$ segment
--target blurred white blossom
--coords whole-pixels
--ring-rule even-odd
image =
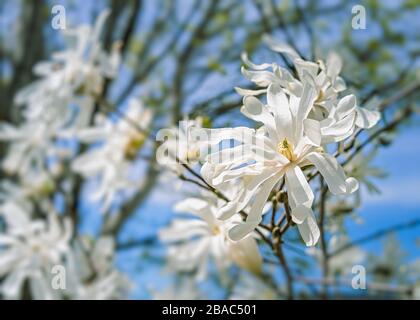
[[[183,213],[189,213],[194,215],[197,219],[193,219],[179,218],[174,220],[169,227],[160,230],[159,236],[162,241],[169,244],[168,254],[170,265],[181,271],[197,271],[197,278],[201,280],[206,276],[208,265],[210,258],[214,259],[217,267],[222,273],[233,262],[243,268],[255,273],[261,272],[262,261],[256,241],[255,236],[251,234],[238,241],[231,240],[228,236],[228,232],[231,227],[237,225],[241,220],[239,216],[234,216],[230,219],[221,220],[217,218],[223,202],[215,196],[211,195],[207,195],[200,198],[188,198],[176,204],[175,211]],[[230,188],[235,188],[232,184]]]
[[[116,122],[101,116],[97,118],[97,122],[95,126],[79,130],[75,133],[81,141],[88,143],[100,143],[100,147],[95,147],[78,156],[73,162],[72,166],[73,170],[80,173],[86,178],[99,178],[100,182],[96,191],[92,193],[91,198],[96,201],[101,200],[103,212],[107,210],[118,192],[133,189],[139,186],[139,183],[130,179],[133,161],[137,158],[139,152],[145,144],[148,137],[149,124],[152,118],[152,112],[148,109],[143,107],[141,103],[137,99],[133,99],[129,102],[127,111]]]
[[[8,203],[0,207],[0,216],[4,218],[7,228],[7,232],[0,235],[0,277],[5,277],[0,287],[0,291],[6,298],[13,299],[21,298],[23,294],[24,283],[27,281],[30,289],[31,295],[34,299],[50,299],[55,298],[56,294],[52,289],[50,284],[51,274],[51,270],[54,265],[61,263],[63,256],[67,254],[69,249],[69,241],[73,231],[70,221],[66,219],[61,222],[59,217],[54,213],[50,213],[46,220],[37,219],[31,220],[30,213],[27,212],[17,204]]]

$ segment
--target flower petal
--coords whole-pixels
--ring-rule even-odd
[[[267,102],[271,109],[274,115],[276,127],[277,134],[280,140],[289,136],[292,131],[292,116],[290,108],[288,99],[284,91],[280,86],[275,84],[271,84],[268,88],[267,93]]]
[[[345,194],[350,191],[354,188],[354,180],[350,180],[347,184],[345,174],[343,169],[338,162],[336,158],[331,155],[324,153],[320,153],[314,152],[307,155],[307,159],[314,164],[324,178],[327,184],[330,191],[334,194]],[[348,188],[348,184],[350,185]]]
[[[241,109],[241,112],[247,117],[255,121],[263,123],[267,129],[269,133],[271,138],[276,138],[277,136],[276,127],[273,115],[270,113],[268,108],[264,105],[255,97],[250,96],[244,98],[244,104]]]
[[[296,207],[300,205],[305,205],[309,207],[311,206],[314,198],[314,195],[307,181],[305,176],[302,171],[298,166],[296,166],[286,171],[286,183],[288,196],[292,207]]]
[[[320,122],[312,119],[305,119],[303,123],[304,125],[304,132],[314,145],[319,146],[321,143],[322,137],[321,133]]]
[[[286,44],[279,41],[268,35],[264,35],[263,40],[272,50],[280,53],[284,53],[287,57],[293,61],[296,59],[300,59],[299,55],[293,48]]]
[[[303,205],[299,205],[296,207],[292,208],[291,212],[292,220],[294,223],[299,224],[303,223],[308,217],[311,213],[312,215],[312,210],[309,208]]]
[[[239,266],[251,272],[256,274],[260,274],[262,270],[262,264],[263,260],[260,254],[256,240],[250,235],[237,242],[231,242],[229,246],[229,251],[232,258]]]
[[[356,109],[356,97],[352,94],[351,94],[344,97],[339,101],[337,106],[336,111],[337,116],[341,119],[351,113]]]
[[[261,184],[266,183],[264,182],[279,173],[274,170],[266,170],[255,176],[247,176],[243,177],[243,186],[235,199],[227,203],[219,212],[218,218],[224,220],[230,217],[234,214],[244,209],[251,199],[252,197],[257,191]]]
[[[274,186],[279,180],[283,176],[282,172],[276,174],[270,178],[262,184],[260,190],[259,190],[251,209],[244,223],[241,223],[233,227],[229,232],[229,236],[232,240],[236,241],[240,240],[255,229],[261,221],[263,213],[262,214],[263,209],[272,190]]]
[[[298,229],[302,238],[307,246],[314,246],[318,242],[320,235],[320,231],[313,213],[311,213],[311,214],[302,224],[298,224]]]
[[[369,110],[365,108],[358,107],[356,110],[357,110],[356,122],[356,126],[360,128],[368,129],[374,126],[380,120],[381,116],[380,112],[376,111]]]

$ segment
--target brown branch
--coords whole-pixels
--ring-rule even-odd
[[[289,267],[286,259],[284,255],[281,243],[280,237],[276,237],[274,240],[273,248],[276,255],[281,265],[286,279],[287,291],[287,298],[291,301],[294,297],[293,279],[292,274]]]
[[[320,189],[319,212],[319,222],[320,236],[321,240],[320,242],[322,259],[321,260],[321,267],[324,278],[328,278],[329,274],[329,260],[328,249],[326,240],[325,227],[325,214],[326,198],[328,190],[324,183],[322,175],[320,178]],[[325,285],[323,288],[322,296],[321,294],[322,299],[327,299],[328,295],[328,287]]]

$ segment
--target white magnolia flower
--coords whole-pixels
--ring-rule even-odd
[[[7,155],[2,162],[2,167],[8,174],[18,174],[22,176],[26,176],[32,171],[38,172],[43,170],[46,165],[46,160],[50,157],[57,155],[59,149],[53,142],[62,123],[59,122],[30,121],[32,122],[25,122],[18,127],[5,123],[0,123],[0,141],[6,141],[11,143],[9,147]]]
[[[36,203],[38,209],[44,212],[48,212],[51,208],[51,202],[49,198],[55,191],[55,182],[53,178],[45,172],[38,172],[32,171],[26,176],[21,178],[19,182],[13,182],[9,180],[0,181],[0,202],[2,207],[9,203],[14,205],[16,204],[27,212],[32,212],[34,203]]]
[[[313,107],[308,116],[309,119],[318,120],[322,135],[323,143],[342,141],[353,133],[356,128],[370,128],[376,124],[380,118],[380,113],[364,108],[358,106],[354,95],[348,95],[340,99],[338,98],[338,94],[346,89],[345,81],[339,76],[342,66],[341,58],[336,53],[331,53],[328,57],[326,63],[320,60],[316,63],[304,60],[297,54],[295,50],[286,44],[280,43],[269,37],[265,37],[266,42],[272,50],[285,54],[293,63],[297,72],[298,80],[289,71],[274,63],[257,65],[248,60],[247,56],[243,55],[244,64],[252,70],[242,69],[242,73],[250,80],[265,89],[253,90],[245,90],[240,88],[236,88],[239,93],[246,96],[265,93],[267,88],[273,83],[279,85],[286,93],[300,97],[306,84],[309,84],[316,91],[316,97]],[[267,71],[270,67],[273,71]]]
[[[327,182],[330,191],[334,194],[348,194],[353,192],[359,187],[356,179],[346,177],[343,169],[334,157],[330,155],[320,146],[322,138],[319,128],[312,119],[307,119],[316,98],[316,92],[309,84],[305,84],[301,97],[289,96],[276,84],[271,84],[267,91],[267,105],[262,104],[259,100],[252,96],[244,98],[244,104],[241,110],[244,115],[253,120],[263,123],[263,127],[255,132],[248,128],[224,129],[207,129],[207,135],[213,143],[225,139],[239,139],[240,133],[244,136],[252,134],[252,141],[240,141],[240,145],[232,148],[228,148],[209,155],[205,164],[202,168],[202,173],[214,187],[219,188],[233,179],[242,178],[244,185],[236,198],[220,210],[220,218],[225,219],[230,217],[244,208],[255,197],[245,223],[240,224],[232,228],[229,236],[234,240],[239,240],[253,230],[262,221],[262,210],[272,191],[283,177],[285,181],[293,220],[298,226],[301,235],[308,246],[315,245],[320,234],[311,207],[314,199],[314,195],[302,169],[310,165],[314,165]]]
[[[184,172],[185,168],[180,164],[186,164],[193,165],[202,160],[207,153],[207,146],[205,146],[192,136],[191,132],[193,128],[202,128],[204,118],[198,117],[193,120],[189,119],[185,119],[179,122],[179,126],[174,128],[164,129],[157,134],[157,141],[164,141],[158,150],[156,155],[158,163],[167,167],[173,171],[178,175]]]
[[[217,218],[221,206],[223,202],[214,196],[210,196],[206,198],[188,198],[178,203],[175,207],[175,211],[185,213],[190,213],[200,219],[175,219],[170,226],[160,231],[159,236],[162,241],[169,243],[169,260],[179,271],[190,271],[197,270],[197,278],[202,279],[205,277],[208,263],[210,258],[213,258],[220,271],[224,270],[233,262],[243,268],[255,273],[259,273],[262,265],[262,259],[259,253],[256,239],[251,234],[238,241],[231,240],[228,236],[228,230],[237,224],[241,220],[239,216],[235,216],[227,220],[221,220]]]
[[[16,96],[16,104],[26,104],[25,116],[29,120],[51,118],[69,119],[72,114],[72,110],[68,105],[73,102],[79,105],[78,120],[80,124],[86,125],[91,113],[94,102],[92,96],[100,94],[103,86],[104,78],[111,78],[116,74],[120,59],[119,49],[116,45],[109,56],[105,53],[100,42],[100,36],[106,19],[111,11],[105,10],[99,16],[93,28],[87,25],[83,25],[75,29],[64,30],[64,34],[69,42],[67,49],[53,54],[52,61],[44,61],[35,65],[34,70],[35,74],[41,77],[39,80],[22,89]]]
[[[132,164],[146,141],[147,137],[147,130],[152,118],[152,112],[148,109],[144,108],[137,99],[131,99],[128,105],[128,108],[122,117],[120,117],[116,123],[110,119],[99,118],[99,122],[96,126],[79,130],[76,134],[81,141],[88,142],[101,142],[100,147],[95,147],[79,156],[73,161],[72,168],[87,178],[99,178],[100,184],[98,188],[92,195],[92,200],[103,200],[103,210],[107,210],[112,202],[114,197],[118,192],[135,188],[138,184],[130,178],[130,172],[132,168]]]
[[[346,166],[347,171],[351,173],[355,178],[357,178],[361,185],[364,185],[370,193],[375,193],[379,195],[380,191],[377,187],[372,180],[372,178],[383,178],[387,176],[386,172],[372,163],[376,155],[377,151],[376,149],[372,149],[368,154],[362,153],[357,154]],[[355,195],[355,206],[359,206],[361,203],[361,193],[359,190]]]
[[[5,220],[7,228],[7,233],[0,235],[0,277],[5,277],[0,287],[0,291],[3,296],[10,299],[19,299],[22,295],[24,281],[28,281],[32,299],[52,299],[56,297],[56,293],[51,286],[51,270],[54,265],[61,264],[62,258],[68,251],[69,243],[72,233],[71,221],[64,220],[61,224],[58,217],[55,213],[48,214],[48,220],[31,220],[29,215],[21,206],[9,202],[0,207],[0,214]]]
[[[62,294],[62,298],[66,298],[76,300],[100,300],[121,299],[126,298],[131,289],[131,285],[127,277],[114,268],[113,264],[115,245],[112,237],[102,237],[98,239],[93,243],[84,238],[79,237],[73,247],[66,264],[67,276],[67,287]]]

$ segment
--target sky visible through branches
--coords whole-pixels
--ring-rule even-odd
[[[70,27],[85,24],[93,25],[98,15],[107,7],[111,9],[110,19],[105,25],[104,46],[107,51],[111,51],[113,43],[127,35],[130,41],[122,44],[122,63],[114,80],[105,83],[105,101],[123,113],[130,108],[130,97],[140,97],[144,105],[154,110],[152,133],[186,117],[204,116],[213,128],[255,125],[240,114],[241,97],[234,91],[234,87],[255,89],[241,74],[241,53],[247,50],[254,63],[274,62],[285,64],[278,54],[264,48],[262,35],[267,33],[298,48],[307,60],[315,60],[313,56],[325,58],[332,49],[343,57],[343,79],[357,90],[357,97],[363,107],[364,99],[378,94],[383,101],[407,87],[419,77],[419,52],[420,8],[409,1],[361,1],[368,11],[366,30],[351,30],[351,7],[358,3],[327,0],[311,6],[308,1],[244,1],[242,5],[235,1],[227,1],[217,14],[212,15],[211,5],[188,0],[154,2],[150,1],[131,1],[129,11],[119,1],[44,1],[42,14],[44,21],[40,32],[45,40],[42,51],[32,63],[46,59],[54,52],[65,47],[60,30],[53,30],[48,23],[50,7],[54,4],[62,4],[66,9],[66,22]],[[405,100],[392,101],[383,120],[385,125],[398,115],[398,108],[410,106],[414,111],[410,118],[380,140],[380,148],[370,165],[385,172],[386,176],[372,179],[380,193],[369,193],[365,185],[361,185],[361,204],[354,209],[355,218],[347,217],[343,222],[349,238],[355,240],[420,218],[420,177],[419,110],[417,90]],[[167,247],[156,236],[161,229],[167,227],[175,217],[174,204],[197,190],[185,180],[179,192],[171,174],[163,172],[139,206],[134,208],[132,216],[113,229],[116,235],[116,265],[135,285],[130,297],[136,299],[150,299],[179,280],[164,263]],[[359,247],[366,252],[368,261],[379,261],[389,243],[396,243],[404,254],[400,262],[404,265],[420,260],[420,226],[416,225],[360,243]],[[104,229],[101,203],[93,203],[87,200],[98,186],[91,181],[79,185],[81,200],[75,205],[78,210],[79,231],[96,237]],[[14,52],[24,55],[19,45],[19,28],[25,28],[19,21],[23,5],[13,1],[6,1],[0,5],[2,25],[13,31],[9,36],[2,27],[1,37],[3,53]],[[307,270],[306,277],[322,278],[322,270],[314,265],[306,266],[302,254],[311,254],[295,230],[285,236],[294,245],[282,248],[287,258],[300,268]],[[211,299],[227,298],[222,280],[214,276],[216,269],[213,265],[208,279],[199,288]],[[285,33],[282,20],[271,11],[273,2],[278,7],[291,5],[297,16],[291,16]],[[13,78],[16,67],[7,58],[6,53],[0,63],[3,78]],[[132,175],[141,177],[146,172],[155,175],[154,168],[146,161],[134,165]],[[19,119],[2,105],[1,119],[17,123]],[[283,271],[272,268],[273,280],[285,284]],[[14,89],[28,83],[31,78],[21,79]],[[133,19],[133,30],[125,29],[125,22]],[[56,197],[56,207],[65,206],[63,198]],[[13,97],[3,93],[8,104],[13,105]],[[154,157],[152,147],[144,158]],[[369,134],[361,132],[361,140],[368,139]],[[393,7],[409,9],[393,12]],[[118,114],[114,114],[112,121],[118,121]],[[295,288],[304,288],[304,284],[298,283]],[[99,97],[95,105],[101,105]]]

